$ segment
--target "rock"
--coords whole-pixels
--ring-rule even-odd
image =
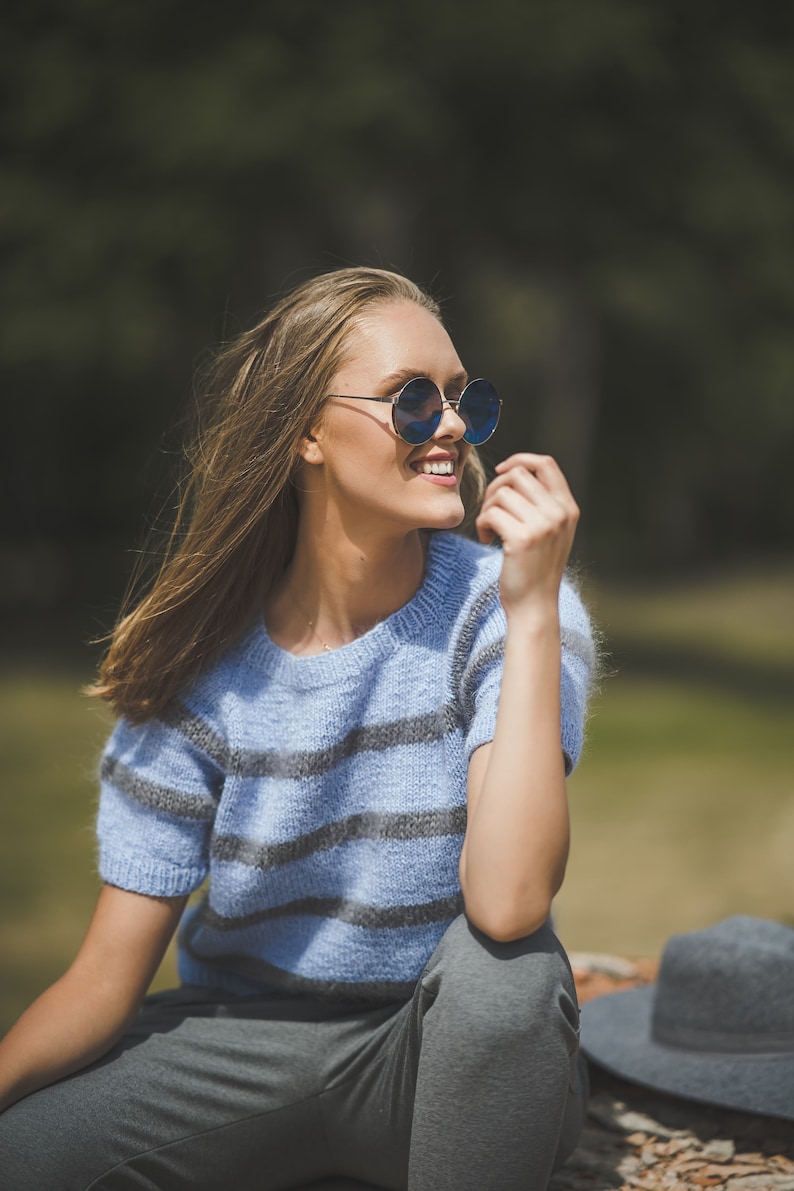
[[[588,1112],[592,1118],[605,1127],[619,1133],[628,1134],[639,1132],[652,1136],[670,1138],[681,1135],[681,1131],[671,1130],[642,1113],[627,1109],[625,1105],[606,1095],[596,1094],[591,1099]]]
[[[589,972],[606,975],[619,980],[634,979],[638,973],[637,965],[631,961],[622,957],[613,955],[582,952],[571,952],[568,957],[572,968],[575,972]]]
[[[703,1148],[701,1152],[703,1157],[713,1162],[729,1162],[734,1158],[736,1146],[732,1140],[714,1140],[707,1143]]]
[[[770,1173],[760,1175],[756,1174],[745,1176],[731,1177],[727,1185],[730,1191],[794,1191],[794,1178],[789,1175],[778,1175]]]
[[[655,1165],[662,1160],[660,1156],[655,1151],[653,1147],[649,1145],[646,1145],[641,1148],[640,1159],[644,1167],[649,1167]]]

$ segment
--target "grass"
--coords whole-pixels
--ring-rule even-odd
[[[640,955],[657,954],[671,933],[697,928],[737,912],[794,922],[794,811],[791,733],[794,688],[794,587],[791,572],[728,576],[660,589],[594,588],[586,593],[611,653],[602,690],[593,703],[586,754],[570,783],[573,843],[567,878],[555,908],[556,925],[569,949]],[[0,767],[4,792],[4,829],[0,836],[0,943],[4,978],[0,985],[0,1029],[6,1027],[36,993],[66,968],[81,938],[97,893],[92,826],[96,797],[95,768],[111,720],[79,693],[81,677],[50,668],[18,666],[0,675]],[[156,988],[175,983],[174,955],[169,954],[156,980]]]
[[[112,721],[108,714],[80,693],[81,677],[55,670],[49,673],[38,665],[30,672],[18,668],[0,675],[0,772],[2,776],[4,825],[0,838],[0,951],[3,956],[3,979],[0,983],[0,1031],[6,1028],[31,999],[67,967],[84,933],[100,886],[96,873],[93,825],[97,796],[95,775],[98,758]],[[158,977],[158,986],[175,982],[173,955],[169,955]]]
[[[699,928],[731,914],[745,913],[794,923],[794,873],[790,861],[794,845],[794,770],[792,766],[792,718],[794,695],[794,572],[779,570],[770,574],[746,573],[653,589],[598,589],[587,594],[612,655],[607,667],[613,671],[593,702],[586,753],[570,783],[573,841],[567,878],[556,905],[556,924],[568,948],[638,955],[658,954],[670,934]]]
[[[556,924],[570,950],[601,950],[633,955],[657,954],[671,933],[695,929],[740,912],[786,921],[794,912],[794,873],[790,861],[794,839],[794,785],[791,762],[791,707],[768,706],[704,685],[619,675],[596,704],[591,723],[591,743],[581,767],[570,782],[573,840],[567,880],[557,901]]]

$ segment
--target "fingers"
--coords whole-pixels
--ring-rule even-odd
[[[555,459],[549,455],[527,452],[517,452],[498,463],[494,469],[499,474],[517,466],[522,466],[533,472],[545,471],[550,472],[554,471],[564,480],[562,473]]]
[[[523,472],[536,478],[548,492],[562,500],[573,499],[568,483],[562,471],[554,458],[550,456],[521,451],[512,455],[495,466],[496,477],[493,482],[497,483],[504,478]]]
[[[555,461],[550,457],[525,452],[514,454],[497,466],[497,476],[488,486],[476,526],[481,542],[491,542],[496,534],[501,538],[504,556],[500,578],[500,597],[508,617],[527,614],[536,617],[539,608],[545,609],[544,616],[553,605],[556,614],[560,583],[570,552],[579,516],[579,510],[562,473]]]
[[[520,453],[510,457],[496,466],[497,475],[487,488],[483,505],[483,510],[503,490],[512,490],[520,493],[530,502],[540,507],[546,507],[550,499],[563,510],[566,516],[578,519],[579,511],[566,480],[555,460],[551,457],[528,453]]]
[[[497,477],[489,484],[476,525],[481,541],[490,542],[497,533],[506,545],[509,540],[526,544],[540,536],[561,534],[565,536],[575,528],[579,517],[579,510],[562,473],[552,457],[520,452],[497,466]]]
[[[538,484],[528,494],[523,490],[527,481],[517,480],[515,487],[504,485],[488,493],[477,520],[478,529],[492,528],[502,539],[507,547],[508,542],[527,547],[544,537],[565,534],[577,524],[578,510],[572,500],[563,502],[551,496]]]
[[[478,516],[475,523],[479,541],[490,546],[497,535],[503,542],[511,540],[511,536],[517,525],[516,519],[508,512],[493,505],[486,514]]]

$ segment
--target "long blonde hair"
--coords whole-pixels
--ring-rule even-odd
[[[159,714],[169,701],[246,629],[294,554],[299,510],[292,481],[301,441],[321,418],[333,378],[343,361],[346,337],[364,311],[373,304],[406,300],[417,303],[441,321],[437,303],[404,276],[378,269],[349,268],[327,273],[303,284],[278,303],[258,324],[218,350],[204,378],[199,431],[186,452],[188,468],[173,527],[157,575],[145,595],[136,602],[132,584],[95,684],[89,690],[135,724]],[[485,484],[483,465],[472,449],[460,485],[468,525],[480,506]]]

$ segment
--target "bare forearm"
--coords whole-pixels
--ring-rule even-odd
[[[30,1093],[80,1069],[104,1054],[118,1041],[138,1007],[128,999],[122,1000],[100,984],[85,982],[71,970],[37,998],[0,1043],[0,1112]]]
[[[78,1070],[105,1054],[118,1040],[135,1015],[175,929],[186,898],[152,898],[105,885],[101,891],[91,923],[77,957],[65,975],[42,994],[22,1016],[0,1044],[0,1111],[32,1092]]]
[[[562,883],[568,850],[569,822],[560,730],[560,635],[556,605],[547,604],[520,618],[514,618],[508,628],[502,684],[495,732],[479,794],[471,810],[461,864],[461,881],[467,912],[475,923],[494,937],[514,938],[530,933],[546,920],[552,898]]]

